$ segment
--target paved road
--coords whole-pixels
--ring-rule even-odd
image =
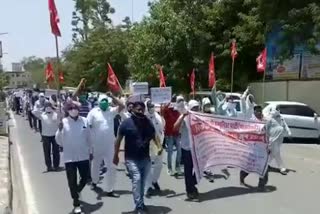
[[[250,213],[265,214],[300,214],[304,213],[313,214],[319,214],[320,176],[320,147],[313,145],[285,145],[284,149],[286,165],[297,172],[290,172],[286,177],[276,173],[270,173],[269,192],[265,193],[259,193],[254,189],[240,187],[239,183],[238,170],[231,170],[231,177],[227,180],[220,178],[213,183],[203,180],[199,186],[201,194],[201,203],[185,202],[184,185],[184,180],[170,177],[163,171],[160,184],[163,190],[163,195],[146,200],[146,204],[150,205],[150,213],[155,214],[178,213],[195,214],[229,214],[233,213],[244,214]],[[15,127],[12,131],[14,160],[22,169],[22,176],[26,191],[26,201],[32,214],[69,214],[73,208],[68,189],[65,172],[44,173],[45,168],[39,134],[30,130],[25,119],[20,117],[16,117]],[[86,214],[107,214],[131,213],[133,206],[132,196],[130,191],[131,187],[129,180],[125,175],[121,164],[118,175],[116,188],[121,195],[120,199],[107,198],[90,190],[88,185],[82,195]],[[247,183],[254,185],[258,184],[256,175],[250,175],[247,179]],[[99,186],[104,187],[103,183]]]

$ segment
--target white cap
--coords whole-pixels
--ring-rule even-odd
[[[44,93],[40,93],[39,96],[40,97],[45,97]]]
[[[184,97],[180,95],[178,97],[177,95],[176,101],[177,103],[181,101],[184,101]]]
[[[109,101],[108,96],[104,94],[100,94],[98,100],[99,104],[102,100],[106,100]]]
[[[210,99],[207,97],[206,97],[202,99],[202,106],[204,106],[208,104],[211,104]]]
[[[190,110],[195,107],[199,107],[200,106],[198,101],[194,100],[190,100],[188,103],[188,106]]]

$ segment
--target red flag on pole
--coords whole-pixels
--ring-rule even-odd
[[[61,37],[61,33],[58,25],[60,21],[58,14],[58,12],[56,8],[55,1],[53,0],[48,0],[49,8],[50,18],[51,30],[54,35],[57,36]]]
[[[190,77],[190,85],[193,95],[195,94],[195,69],[193,69]]]
[[[238,55],[236,44],[236,40],[233,40],[231,46],[231,56],[234,61],[235,59]]]
[[[159,66],[159,73],[160,79],[159,77],[160,81],[160,87],[166,87],[165,79],[162,66]]]
[[[64,75],[62,71],[60,69],[59,74],[59,81],[60,83],[64,83]]]
[[[214,54],[212,52],[211,55],[209,63],[209,79],[208,77],[209,83],[209,87],[212,88],[215,86],[216,79],[215,72]]]
[[[258,73],[262,73],[265,72],[267,65],[267,50],[265,47],[264,49],[257,58],[256,60],[257,64],[257,71]]]
[[[112,91],[116,92],[121,90],[121,87],[119,83],[118,79],[115,74],[110,64],[108,62],[108,75],[107,82],[108,88]]]
[[[46,82],[49,83],[53,81],[54,81],[54,74],[53,70],[52,65],[49,61],[45,70],[45,74]]]

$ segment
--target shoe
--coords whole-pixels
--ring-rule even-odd
[[[91,183],[91,190],[96,190],[97,188],[97,184],[93,183]]]
[[[106,196],[107,194],[107,197],[119,198],[120,196],[121,195],[117,194],[113,191],[111,192],[107,192]]]
[[[160,187],[158,183],[159,182],[154,182],[156,183],[152,183],[152,184],[155,189],[155,190],[160,191],[161,191]]]
[[[175,176],[176,172],[172,170],[168,170],[168,175],[171,176]]]
[[[170,177],[172,173],[172,170],[168,169],[167,172],[167,173]]]
[[[49,167],[48,169],[47,167],[47,172],[51,172],[55,170],[51,167]]]
[[[258,189],[258,192],[266,192],[266,188],[265,185],[259,185],[257,189]]]
[[[199,198],[198,194],[194,193],[188,193],[187,195],[187,199],[190,201],[195,202],[199,202],[200,201]]]
[[[280,173],[283,175],[287,175],[288,173],[286,168],[281,168]]]
[[[104,175],[107,171],[107,167],[106,169],[105,167],[101,169],[100,172],[100,176]]]
[[[179,167],[178,169],[177,167],[175,175],[179,175],[177,176],[182,175],[183,175],[182,171]]]
[[[230,176],[230,174],[228,170],[226,169],[222,169],[221,171],[226,177],[227,180]]]
[[[146,197],[148,198],[152,196],[154,192],[154,191],[151,187],[149,188],[148,189],[146,193]]]
[[[143,204],[143,208],[142,209],[143,211],[148,212],[149,210],[147,206]]]
[[[144,210],[140,209],[138,209],[134,212],[137,214],[146,214]]]
[[[74,208],[73,213],[76,214],[81,214],[82,212],[81,207],[79,206],[75,207]]]

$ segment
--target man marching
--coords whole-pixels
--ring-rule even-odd
[[[100,165],[104,159],[107,169],[106,177],[107,183],[107,195],[110,197],[120,197],[114,192],[114,188],[116,179],[116,167],[113,163],[114,149],[114,142],[115,138],[114,133],[114,120],[115,116],[125,108],[124,104],[110,93],[109,92],[107,96],[100,95],[99,100],[99,108],[95,108],[89,112],[87,119],[90,128],[91,138],[93,146],[93,158],[91,171],[92,183],[92,188],[94,191],[97,187],[97,184],[99,180],[99,175]],[[110,107],[110,104],[108,100],[108,96],[112,98],[117,107]]]

